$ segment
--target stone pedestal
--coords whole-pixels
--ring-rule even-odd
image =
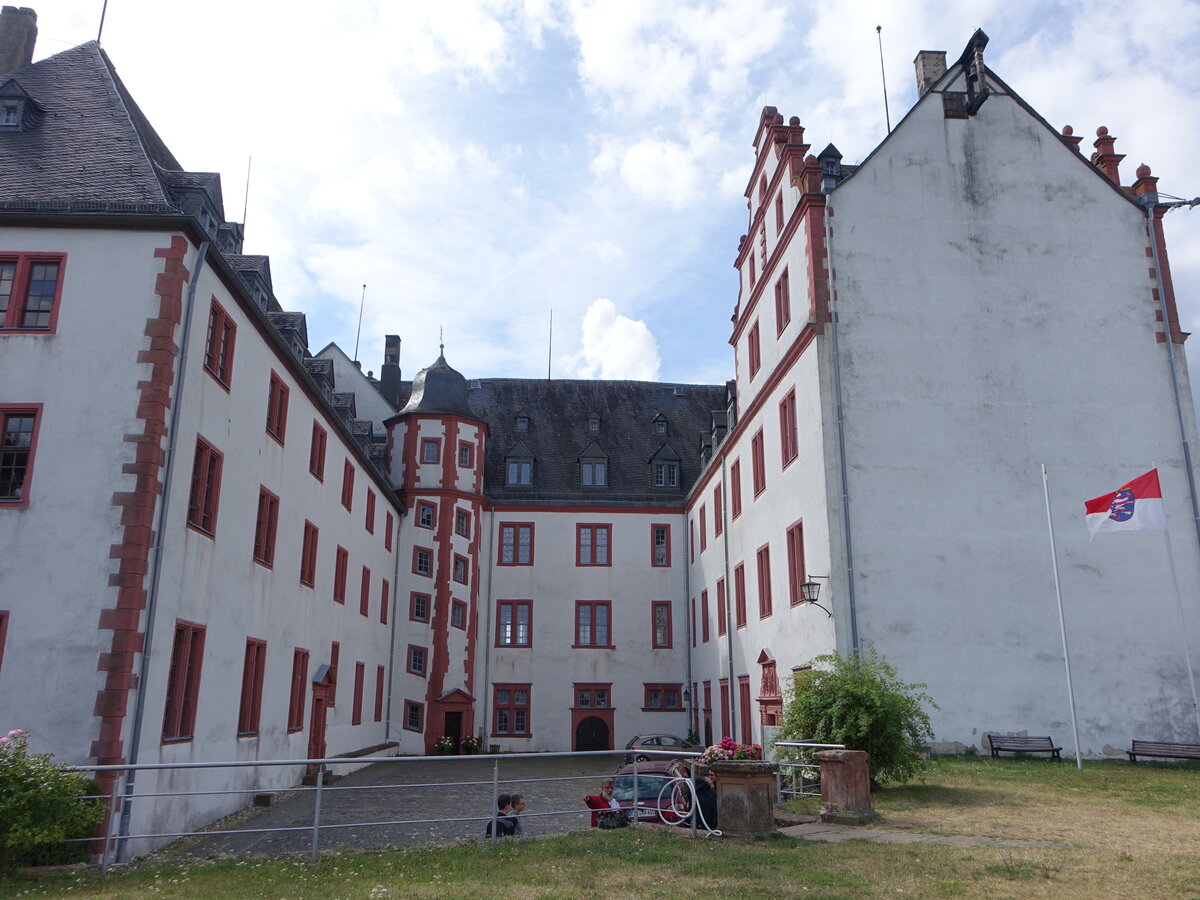
[[[821,795],[821,807],[820,818],[822,822],[855,825],[865,824],[877,818],[878,814],[872,809],[870,797],[870,781],[867,752],[848,750],[825,750],[814,754],[820,769]]]
[[[708,765],[716,775],[718,821],[717,826],[725,835],[758,838],[769,836],[775,829],[774,810],[778,764],[762,761],[739,760],[713,762]]]

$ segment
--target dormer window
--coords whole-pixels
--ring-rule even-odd
[[[657,487],[665,487],[674,488],[679,486],[679,472],[678,463],[673,461],[660,461],[653,464],[654,485]]]
[[[666,419],[662,414],[658,414],[653,421],[654,433],[657,435],[666,435],[668,432],[668,424]]]
[[[584,460],[581,465],[582,475],[582,484],[585,486],[605,486],[607,482],[606,474],[607,464],[605,460]]]
[[[529,417],[524,415],[516,417],[516,431],[520,433],[527,433],[529,430]]]
[[[588,429],[589,433],[598,433],[600,430],[600,421],[599,416],[593,415],[588,418]]]
[[[21,109],[22,103],[19,101],[5,101],[0,107],[0,126],[15,126],[19,125],[21,117]]]
[[[511,485],[526,486],[531,485],[532,459],[510,457],[507,461],[507,475],[506,484]]]

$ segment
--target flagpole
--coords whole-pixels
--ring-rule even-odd
[[[1066,673],[1067,689],[1071,715],[1072,731],[1075,744],[1077,767],[1082,772],[1081,753],[1073,691],[1068,647],[1065,626],[1065,620],[1062,601],[1058,563],[1054,538],[1046,467],[1044,462],[1041,466],[1047,517],[1050,547],[1051,551],[1058,612]]]
[[[1178,584],[1168,530],[1164,528],[1163,532],[1180,622],[1181,633],[1185,651],[1185,658],[1198,734],[1200,737],[1200,704],[1197,700],[1197,689],[1191,661],[1191,654],[1186,629],[1184,611]]]

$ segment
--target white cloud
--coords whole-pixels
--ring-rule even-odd
[[[567,367],[576,377],[589,378],[658,381],[660,365],[658,343],[644,322],[631,319],[619,313],[614,303],[606,298],[598,298],[589,307],[583,318],[581,351],[566,360]]]

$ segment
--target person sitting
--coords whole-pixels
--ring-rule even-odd
[[[493,825],[495,825],[495,833],[497,837],[513,836],[515,827],[509,814],[512,805],[510,794],[500,794],[497,799],[497,812],[494,818],[486,824],[485,836],[491,837],[493,833]]]
[[[700,816],[698,827],[705,827],[710,831],[717,829],[717,794],[715,788],[716,777],[714,772],[708,770],[702,774],[697,776],[694,781],[696,797],[696,803]]]
[[[588,808],[593,810],[591,821],[592,827],[608,828],[618,828],[627,825],[628,821],[618,802],[613,796],[614,784],[613,778],[609,777],[602,781],[601,792],[597,795],[585,795],[582,800]]]
[[[525,802],[522,795],[518,794],[512,794],[510,798],[510,809],[506,817],[511,820],[513,827],[513,834],[519,838],[523,839],[523,826],[520,817],[525,808]]]

